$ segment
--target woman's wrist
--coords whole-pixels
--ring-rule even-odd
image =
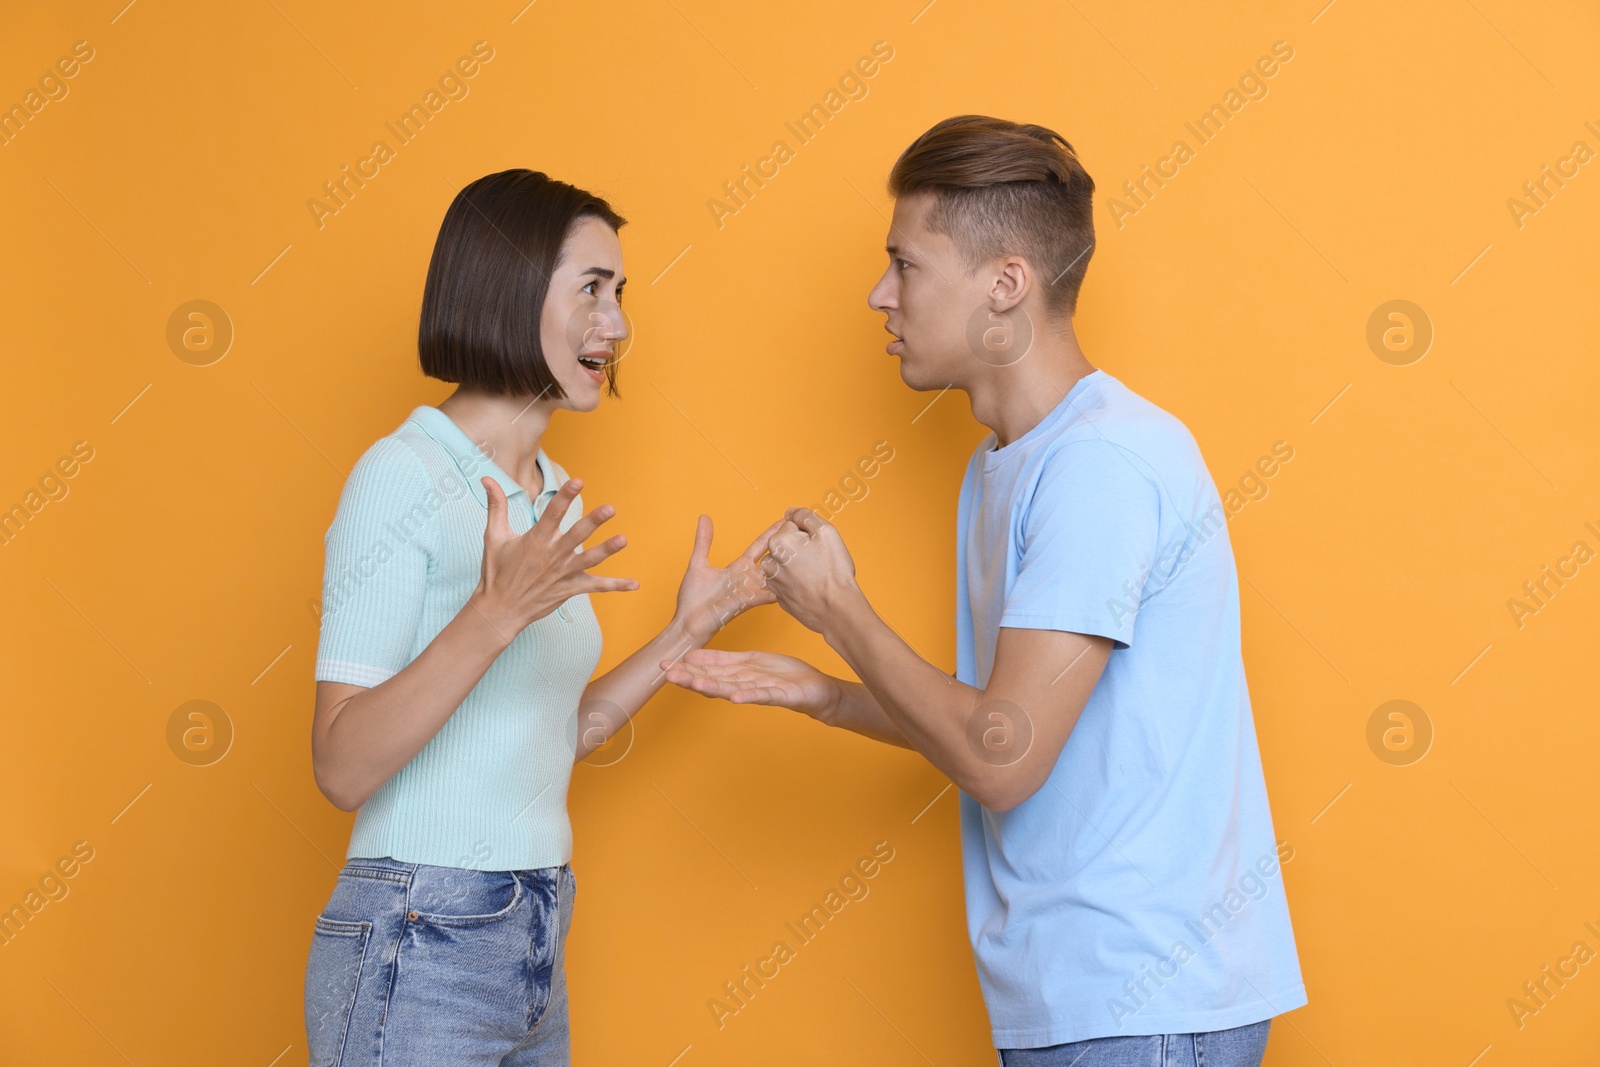
[[[528,625],[530,621],[522,620],[494,598],[480,585],[469,597],[458,618],[466,617],[479,622],[484,626],[484,639],[492,641],[497,647],[496,654],[508,647],[520,631]]]
[[[708,609],[703,609],[696,618],[697,612],[676,611],[663,634],[672,637],[676,646],[684,649],[704,647],[727,620],[716,616]]]

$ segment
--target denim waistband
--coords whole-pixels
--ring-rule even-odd
[[[409,882],[419,869],[435,871],[447,871],[471,874],[482,873],[497,873],[469,868],[446,867],[399,860],[389,857],[352,857],[347,859],[342,872],[360,873],[365,872],[366,876],[405,882]],[[509,873],[532,875],[542,871],[558,871],[571,865],[563,864],[553,867],[515,870]]]

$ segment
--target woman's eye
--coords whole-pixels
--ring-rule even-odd
[[[598,284],[598,280],[593,280],[582,287],[582,291],[592,296],[595,295],[594,291],[594,287]]]

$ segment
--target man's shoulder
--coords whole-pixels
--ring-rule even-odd
[[[1082,418],[1078,421],[1115,429],[1124,437],[1150,439],[1152,443],[1164,443],[1169,437],[1193,442],[1187,427],[1178,417],[1113,376],[1107,374],[1081,407]]]
[[[1051,450],[1087,443],[1097,443],[1135,459],[1155,476],[1204,467],[1197,442],[1188,428],[1178,417],[1127,386],[1118,379],[1107,375],[1097,388],[1085,396],[1051,442]]]

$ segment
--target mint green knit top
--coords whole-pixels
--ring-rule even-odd
[[[518,634],[425,747],[359,808],[346,855],[485,870],[508,870],[557,866],[571,859],[571,829],[565,805],[576,743],[578,702],[601,657],[601,634],[587,594],[579,594]],[[479,478],[492,476],[508,497],[510,528],[520,534],[535,522],[568,475],[540,449],[536,461],[545,481],[536,501],[489,457],[439,408],[419,405],[398,428],[366,449],[347,480],[325,539],[326,558],[315,679],[372,687],[390,678],[413,660],[463,607],[480,579],[488,495]],[[559,524],[566,530],[584,514],[580,496]]]

